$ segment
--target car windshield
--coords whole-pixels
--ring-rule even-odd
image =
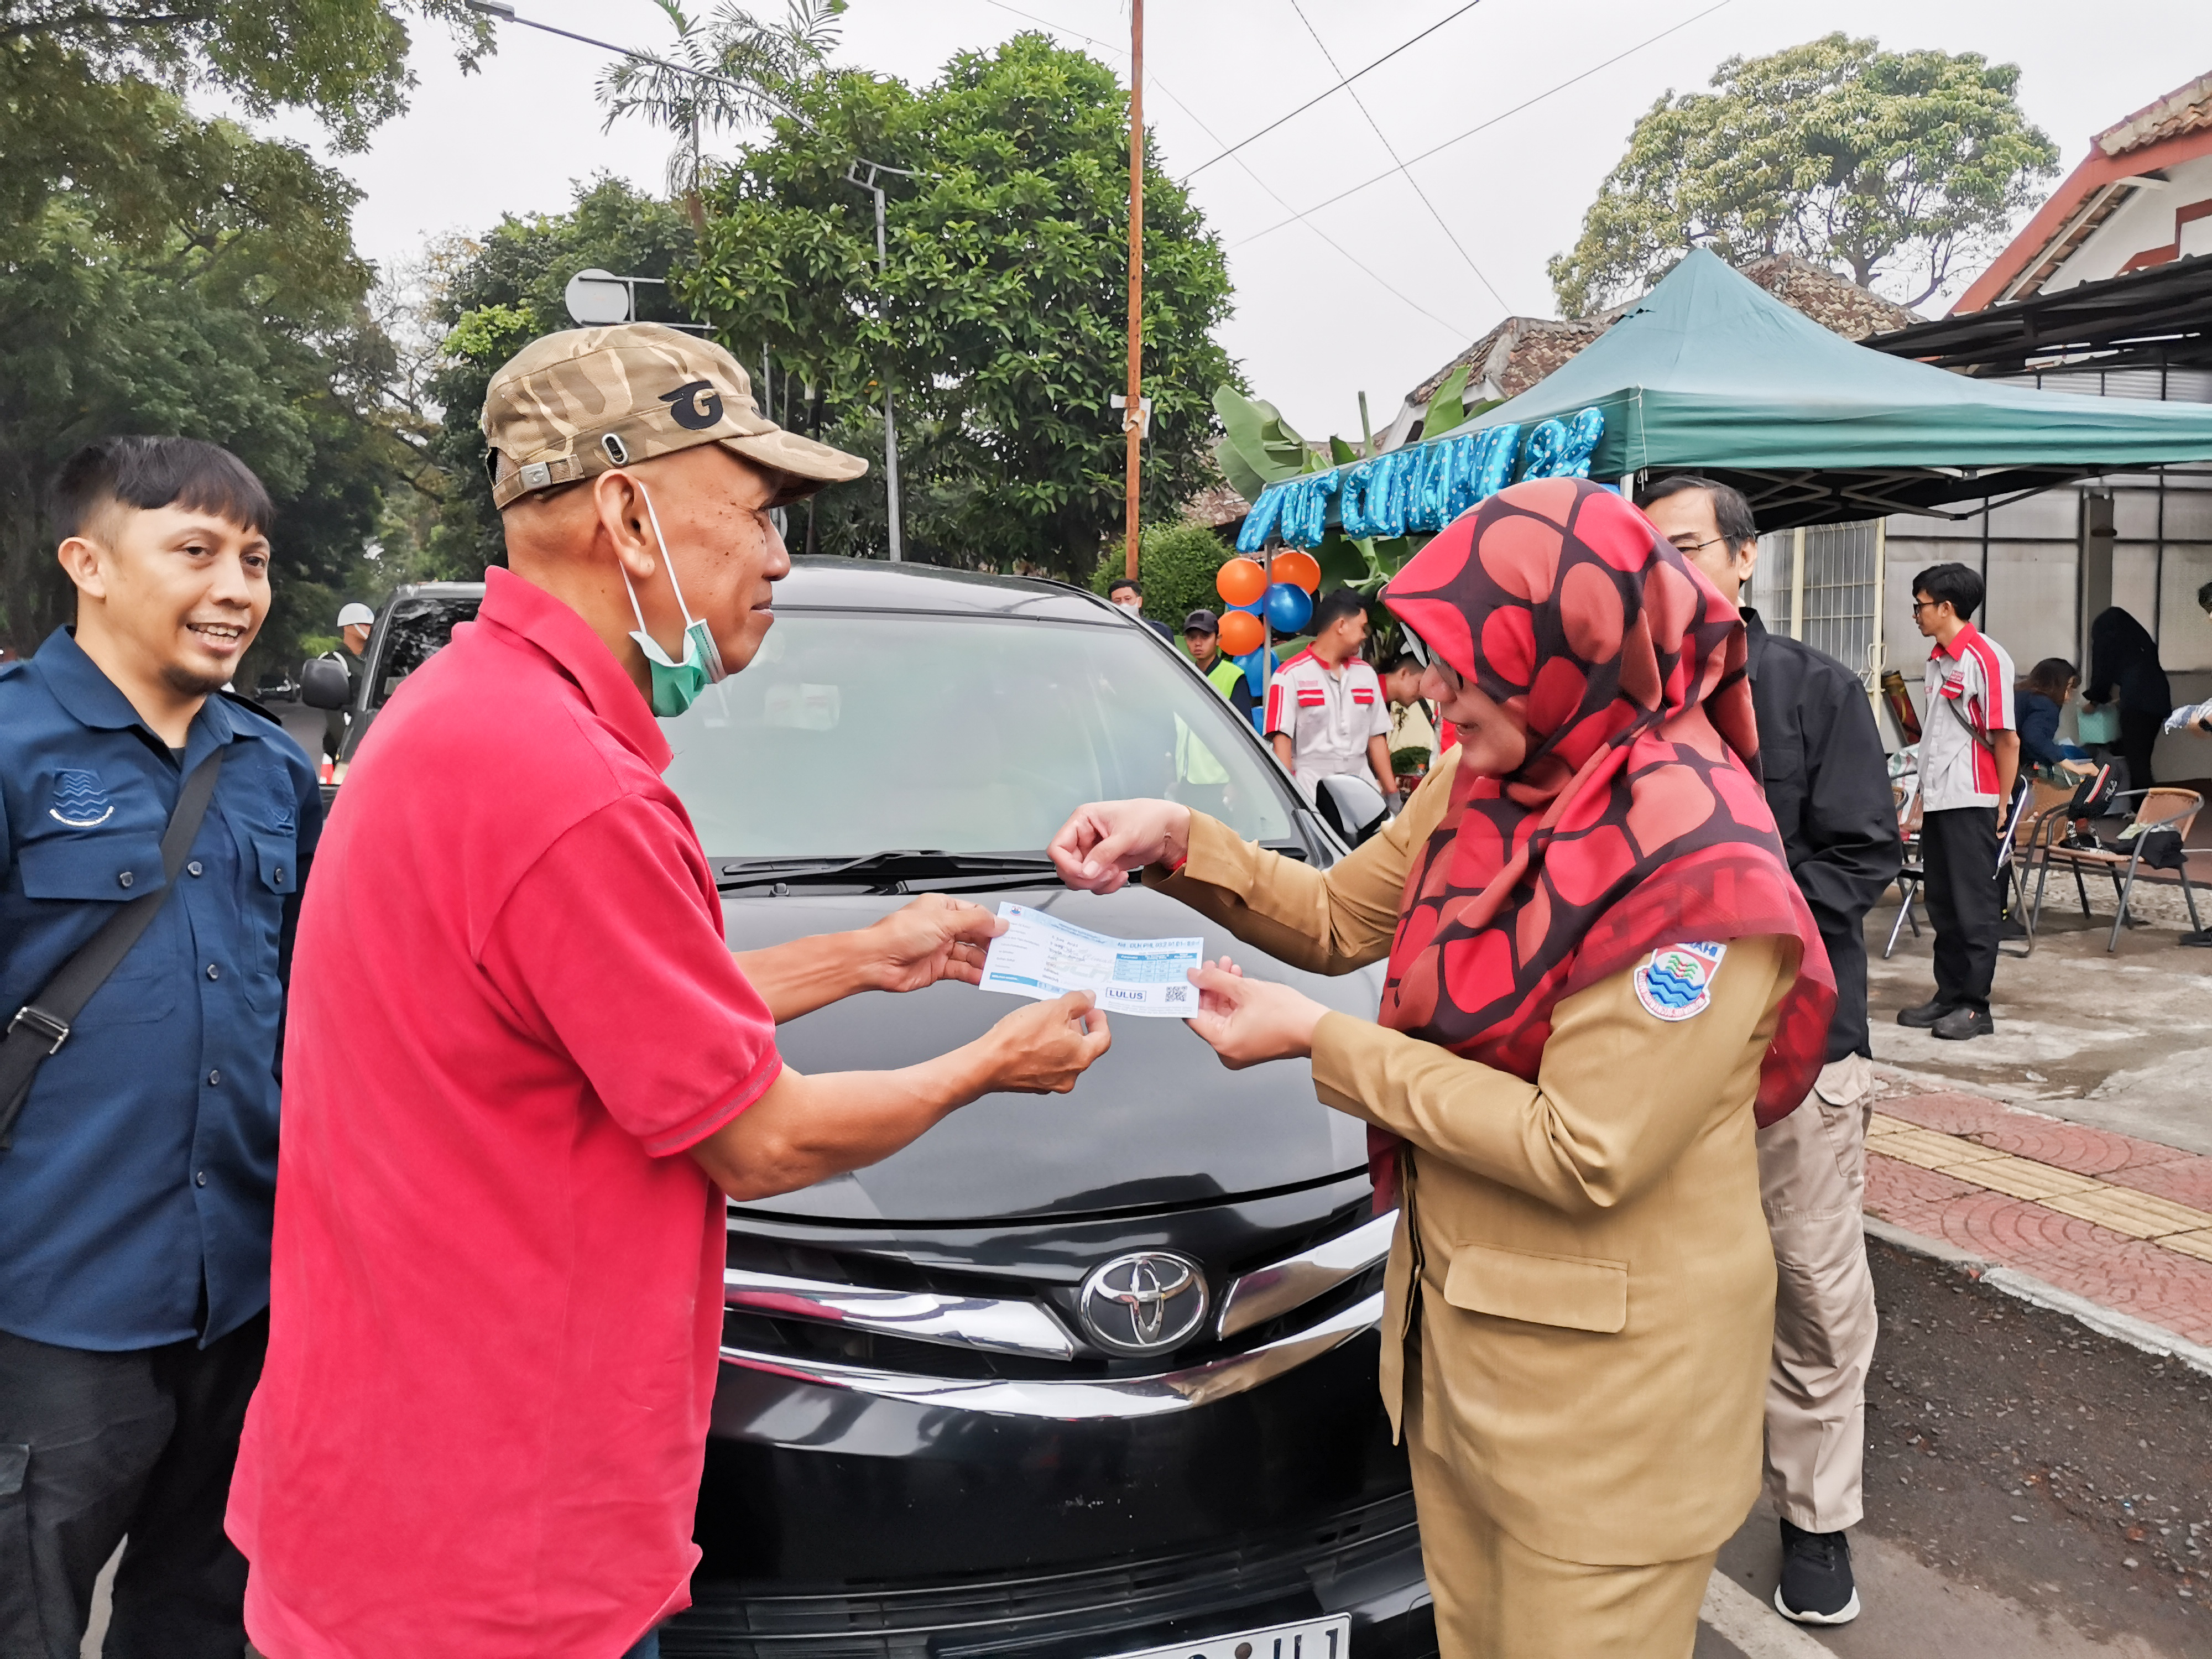
[[[689,713],[664,725],[676,757],[666,775],[692,817],[703,848],[716,859],[842,859],[898,848],[1021,854],[1043,849],[1074,807],[1092,800],[1167,796],[1210,813],[1252,841],[1284,841],[1294,835],[1286,795],[1229,704],[1134,629],[1093,624],[893,614],[783,611],[750,667],[704,693]]]
[[[450,641],[454,627],[474,619],[482,601],[477,595],[454,597],[416,597],[397,601],[386,622],[375,684],[370,689],[368,708],[380,708],[404,680]]]

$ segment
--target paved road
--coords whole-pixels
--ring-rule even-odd
[[[1701,1629],[1696,1659],[1815,1659],[1823,1651],[1863,1659],[2199,1659],[2212,1652],[2212,1377],[2092,1333],[2066,1316],[2019,1303],[1942,1263],[1870,1244],[1884,1328],[1869,1391],[1868,1518],[1853,1539],[1865,1613],[1852,1626],[1817,1632],[1752,1618],[1741,1595],[1709,1599],[1721,1629]],[[1720,1572],[1763,1602],[1771,1595],[1780,1553],[1772,1515],[1763,1504],[1722,1554]]]

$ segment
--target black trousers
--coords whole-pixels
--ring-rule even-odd
[[[261,1372],[269,1331],[266,1311],[203,1350],[194,1340],[145,1350],[105,1352],[54,1346],[0,1332],[0,1659],[77,1659],[98,1575],[121,1540],[129,1538],[114,1583],[104,1659],[240,1659],[246,1641],[241,1613],[247,1564],[222,1528],[246,1403]]]
[[[2133,792],[2154,787],[2151,756],[2166,717],[2123,707],[2119,710],[2120,738],[2118,747],[2128,770],[2127,790]]]
[[[1980,805],[1924,812],[1922,836],[1927,903],[1935,936],[1933,950],[1936,1000],[1946,1006],[1969,1006],[1987,1011],[1997,954],[2002,887],[1997,879],[1996,809]]]

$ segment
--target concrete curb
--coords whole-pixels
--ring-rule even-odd
[[[2115,1310],[2010,1267],[1978,1257],[1943,1241],[1931,1239],[1869,1214],[1863,1218],[1867,1237],[1898,1249],[1951,1266],[2014,1298],[2069,1316],[2092,1329],[2157,1357],[2172,1358],[2208,1376],[2212,1376],[2212,1351],[2150,1322]]]

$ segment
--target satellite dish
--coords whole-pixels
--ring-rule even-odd
[[[621,324],[631,320],[631,292],[628,283],[607,271],[595,268],[580,270],[570,278],[564,290],[564,305],[571,319],[580,326],[595,326]]]

